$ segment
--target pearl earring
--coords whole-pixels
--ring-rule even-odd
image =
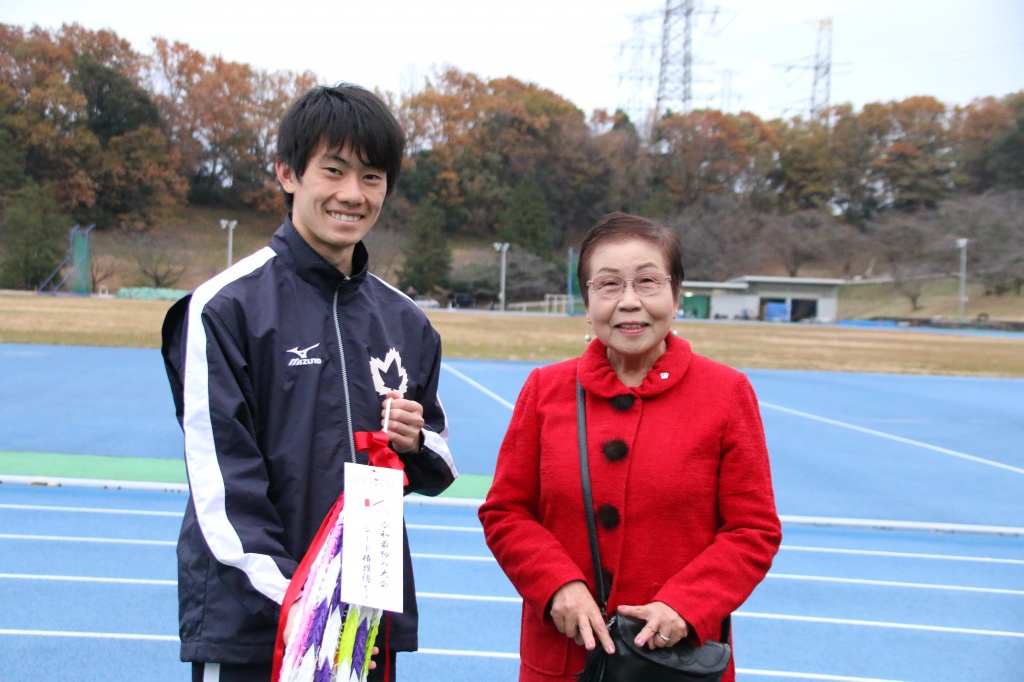
[[[588,333],[583,337],[585,342],[589,344],[593,339],[591,332],[591,323],[589,319],[587,320],[588,326]]]
[[[671,335],[674,337],[678,337],[678,332],[674,327],[671,331]]]

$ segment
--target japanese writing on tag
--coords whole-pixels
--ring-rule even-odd
[[[341,600],[348,603],[396,612],[403,611],[403,505],[403,472],[399,470],[351,463],[345,463],[345,497],[343,513],[344,525],[342,551]]]

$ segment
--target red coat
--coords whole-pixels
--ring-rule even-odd
[[[479,513],[489,548],[523,599],[520,681],[570,680],[584,666],[585,650],[557,631],[548,612],[553,595],[561,586],[578,579],[594,585],[582,497],[576,429],[575,383],[577,372],[587,395],[587,440],[602,567],[611,577],[609,612],[620,604],[641,605],[654,601],[665,602],[684,618],[701,642],[719,637],[721,619],[738,608],[766,575],[781,541],[781,528],[774,501],[768,455],[756,397],[744,374],[693,353],[686,341],[669,336],[668,348],[639,387],[628,388],[617,379],[600,340],[592,341],[583,357],[533,370],[524,385],[499,454],[494,482]],[[734,680],[733,664],[723,679]]]

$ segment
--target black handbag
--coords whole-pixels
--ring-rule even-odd
[[[646,623],[638,619],[615,614],[606,623],[615,647],[615,654],[607,654],[600,645],[588,652],[584,669],[573,677],[578,682],[719,682],[729,664],[731,652],[728,642],[731,623],[730,616],[723,620],[720,641],[711,641],[698,648],[682,640],[672,647],[649,649],[645,646],[636,646],[635,639]],[[603,616],[607,619],[607,600],[600,560],[590,481],[585,422],[585,393],[577,380],[577,409],[578,437],[584,508],[586,514],[598,605]]]

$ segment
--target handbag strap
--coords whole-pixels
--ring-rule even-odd
[[[607,601],[600,559],[589,471],[589,461],[587,451],[586,423],[585,414],[585,393],[577,378],[576,385],[578,442],[584,508],[587,522],[590,547],[594,573],[595,588],[597,595],[597,602],[603,617],[607,619]]]
[[[587,447],[585,409],[585,392],[577,377],[576,386],[577,420],[578,442],[583,500],[588,532],[594,575],[595,588],[598,605],[604,618],[607,619],[607,600],[598,546],[598,542],[592,496]],[[724,644],[728,644],[731,630],[731,613],[722,620],[720,641]]]

